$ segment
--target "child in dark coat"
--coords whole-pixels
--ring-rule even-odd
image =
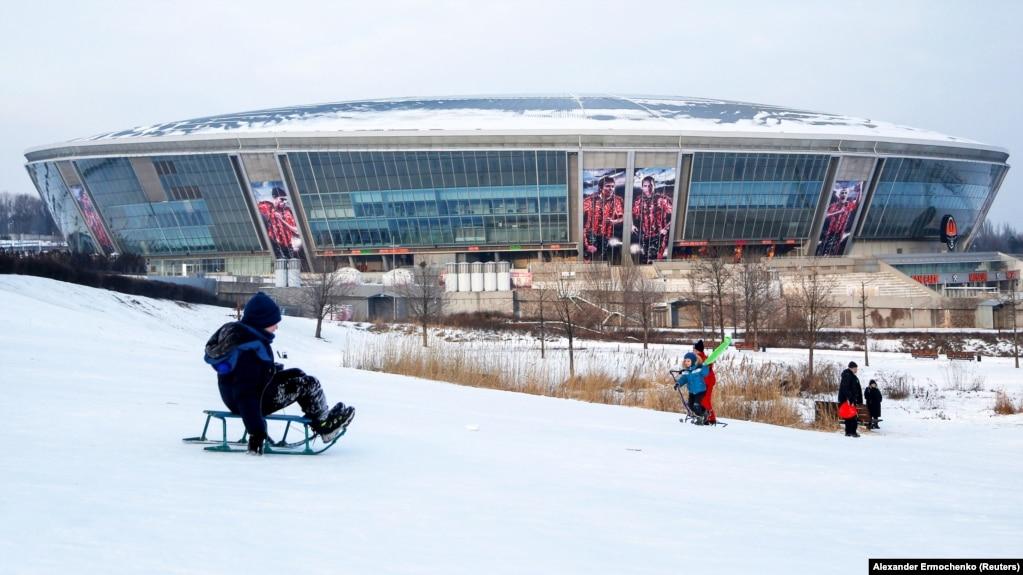
[[[297,402],[306,417],[311,420],[311,427],[326,444],[332,441],[351,422],[355,409],[340,402],[330,409],[318,380],[296,368],[284,369],[283,365],[275,363],[271,345],[281,318],[280,310],[276,303],[263,292],[258,292],[247,302],[240,321],[224,324],[209,338],[205,350],[205,359],[217,372],[221,398],[230,411],[241,416],[249,435],[248,454],[261,456],[267,435],[265,416]]]
[[[865,400],[870,414],[870,429],[879,429],[879,421],[881,414],[881,409],[882,395],[875,380],[870,380],[867,388],[864,393]]]

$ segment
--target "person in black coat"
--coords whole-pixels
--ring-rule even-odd
[[[312,429],[328,444],[350,423],[355,409],[340,402],[330,409],[318,379],[296,368],[287,369],[275,362],[271,345],[281,318],[280,307],[267,295],[260,291],[247,302],[240,321],[224,324],[208,340],[205,350],[205,359],[217,372],[221,398],[230,411],[241,416],[249,436],[248,453],[252,455],[262,455],[264,442],[268,437],[265,416],[297,402],[306,417],[310,419]]]
[[[866,402],[870,415],[870,428],[875,429],[880,429],[878,424],[881,414],[881,409],[882,395],[875,380],[870,380],[864,394]]]
[[[854,406],[863,405],[863,397],[861,385],[856,374],[858,367],[856,363],[852,361],[848,364],[848,368],[842,372],[838,396],[838,403],[841,404],[848,400]],[[857,417],[855,417],[845,420],[845,435],[849,437],[859,437],[857,430]]]

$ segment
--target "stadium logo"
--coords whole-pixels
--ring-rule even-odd
[[[942,218],[941,229],[941,241],[947,245],[950,251],[954,251],[959,236],[956,222],[953,216],[947,214]]]

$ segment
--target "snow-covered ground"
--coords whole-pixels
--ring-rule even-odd
[[[0,316],[9,321],[0,335],[0,378],[7,441],[0,462],[0,574],[97,573],[734,573],[863,573],[867,557],[1018,557],[1023,549],[1023,416],[992,416],[989,400],[962,401],[971,391],[946,399],[945,418],[926,417],[919,408],[886,401],[885,429],[860,439],[737,421],[723,429],[681,425],[674,414],[464,387],[338,367],[342,345],[358,345],[370,334],[347,327],[325,326],[326,341],[316,340],[309,320],[286,318],[274,346],[289,353],[287,365],[303,367],[323,380],[329,398],[356,404],[359,416],[336,448],[318,457],[262,457],[210,453],[179,440],[200,431],[203,409],[221,406],[212,371],[200,359],[208,333],[230,318],[229,310],[159,301],[30,277],[0,275]],[[942,361],[909,360],[905,354],[875,353],[871,364],[914,373],[916,384],[943,389]],[[1004,388],[1018,401],[1022,384],[1009,359],[988,358],[972,366],[985,391]],[[819,352],[818,357],[844,362],[861,356],[853,352]],[[785,350],[770,354],[773,359],[803,359],[805,352]]]

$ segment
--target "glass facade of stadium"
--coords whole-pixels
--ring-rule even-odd
[[[685,258],[710,251],[819,255],[853,254],[858,244],[919,245],[922,251],[939,252],[944,217],[953,216],[963,245],[982,220],[1008,168],[1005,155],[972,150],[960,155],[940,147],[892,145],[886,154],[868,141],[850,154],[837,146],[815,141],[772,147],[770,141],[715,145],[711,137],[693,147],[634,145],[607,136],[600,145],[571,147],[546,140],[531,149],[520,135],[516,144],[497,146],[448,142],[374,149],[368,146],[278,144],[277,149],[234,149],[203,146],[77,147],[28,153],[27,170],[73,251],[100,253],[131,252],[147,256],[152,273],[172,275],[196,272],[254,275],[270,275],[274,258],[295,257],[314,270],[320,257],[349,258],[350,264],[377,270],[410,263],[428,253],[437,261],[484,261],[563,257],[647,262]]]

